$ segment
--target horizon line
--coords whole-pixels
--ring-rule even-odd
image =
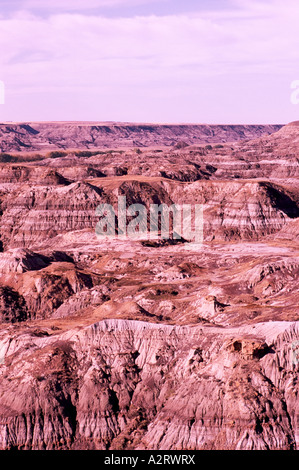
[[[252,123],[241,123],[235,122],[225,123],[221,122],[217,123],[201,122],[166,122],[144,121],[145,122],[137,121],[109,121],[87,120],[23,120],[18,121],[0,121],[0,125],[15,124],[50,124],[88,124],[111,125],[136,125],[140,126],[145,125],[170,126],[197,126],[201,125],[216,126],[267,126],[272,125],[277,126],[284,126],[299,121],[290,121],[286,123],[277,123],[272,122],[268,123],[262,123],[258,122]]]

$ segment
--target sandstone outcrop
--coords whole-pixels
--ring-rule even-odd
[[[299,448],[298,412],[299,317],[298,313],[299,163],[299,126],[295,123],[283,126],[172,126],[65,123],[15,124],[0,124],[0,145],[8,154],[0,154],[0,449],[193,450],[197,449],[292,450]],[[149,239],[145,230],[137,240],[121,237],[99,237],[96,233],[98,205],[104,203],[115,207],[117,230],[120,216],[117,205],[119,196],[125,196],[127,206],[138,203],[149,209],[151,204],[203,204],[203,243],[173,237],[170,219],[170,239]]]
[[[46,150],[86,148],[107,148],[155,146],[163,145],[172,146],[183,140],[188,144],[219,142],[231,142],[242,139],[248,139],[275,132],[280,129],[281,125],[190,125],[171,125],[107,123],[65,122],[41,123],[7,123],[0,124],[0,148],[2,152],[15,150],[19,151],[30,150]]]

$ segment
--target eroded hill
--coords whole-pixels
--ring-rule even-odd
[[[199,125],[185,124],[176,125],[172,124],[151,124],[84,122],[71,122],[33,123],[0,123],[0,148],[1,152],[18,151],[38,151],[62,149],[125,148],[136,146],[145,147],[168,146],[186,144],[218,143],[248,139],[270,134],[280,129],[282,125],[213,125],[203,124]]]
[[[17,154],[16,162],[4,157],[0,166],[1,235],[0,276],[0,447],[26,449],[298,449],[298,390],[299,334],[298,329],[299,147],[299,127],[293,123],[271,134],[248,141],[237,140],[231,129],[224,129],[223,143],[206,144],[205,138],[194,145],[171,143],[170,148],[152,148],[162,136],[153,128],[150,147],[120,149],[123,143],[115,132],[112,149],[84,153],[76,150],[56,151],[66,143],[55,141],[56,150],[30,159],[27,154]],[[185,239],[149,239],[145,235],[136,240],[120,238],[101,239],[96,233],[98,204],[108,204],[117,208],[118,196],[126,197],[127,206],[141,203],[147,210],[151,204],[203,205],[203,244],[194,244]],[[5,136],[5,142],[16,137],[12,131]],[[135,138],[132,127],[127,140]],[[23,128],[33,137],[41,135]],[[144,146],[149,137],[144,129]],[[117,224],[120,215],[116,208]]]

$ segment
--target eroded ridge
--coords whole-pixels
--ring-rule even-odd
[[[299,151],[299,127],[295,122],[285,126],[219,126],[204,139],[199,128],[171,127],[114,126],[108,133],[111,139],[103,144],[103,128],[93,124],[64,124],[64,141],[60,134],[62,124],[41,124],[1,125],[0,186],[0,449],[298,449],[298,373],[299,351],[298,325]],[[97,207],[103,203],[117,208],[119,197],[125,198],[127,207],[138,204],[148,210],[151,205],[201,205],[203,209],[203,239],[201,244],[174,237],[150,239],[146,236],[135,239],[118,236],[120,214],[116,211],[116,232],[114,237],[101,238],[96,235]],[[28,145],[26,153],[16,146],[16,130],[20,141]],[[92,148],[87,145],[86,135],[92,131],[95,139]],[[41,151],[38,145],[51,137],[51,146]]]

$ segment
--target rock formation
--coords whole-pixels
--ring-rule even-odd
[[[78,123],[10,123],[0,127],[0,170],[0,449],[106,449],[113,450],[278,449],[291,450],[299,448],[298,407],[299,321],[298,313],[299,127],[295,122],[285,126],[172,126]],[[117,204],[119,196],[125,196],[127,205],[141,204],[148,210],[151,204],[203,205],[203,243],[193,243],[184,238],[150,239],[143,235],[136,239],[118,237],[101,239],[96,233],[98,204],[116,206],[116,229],[120,219]]]
[[[121,148],[167,146],[176,145],[184,141],[183,148],[186,144],[209,143],[213,142],[220,143],[229,141],[243,140],[270,134],[280,129],[282,125],[209,125],[203,124],[199,125],[185,124],[171,125],[123,123],[70,122],[36,123],[0,123],[0,148],[2,152],[8,152],[12,150],[24,151],[68,149]]]

